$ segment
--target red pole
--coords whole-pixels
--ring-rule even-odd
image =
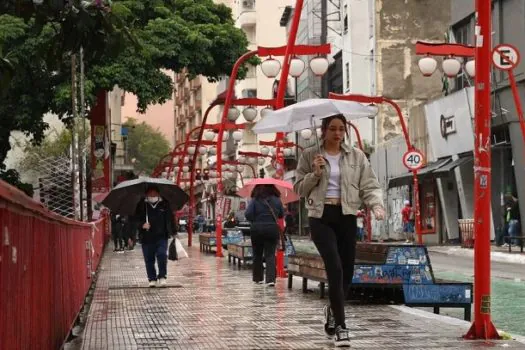
[[[221,123],[218,131],[217,150],[217,162],[216,167],[218,183],[217,185],[216,216],[216,257],[223,257],[222,248],[222,221],[223,199],[223,192],[224,188],[222,180],[222,149],[223,135],[228,114],[234,93],[235,83],[238,72],[239,69],[244,62],[257,54],[257,49],[246,53],[237,60],[232,70],[225,99],[223,113],[222,112]]]
[[[490,273],[491,265],[490,260],[491,180],[491,103],[490,98],[491,88],[490,79],[491,57],[491,0],[476,0],[477,21],[476,26],[476,39],[475,58],[476,62],[475,83],[475,128],[474,173],[475,177],[474,192],[475,203],[474,212],[474,231],[475,235],[474,256],[474,320],[470,329],[464,337],[468,339],[498,339],[499,335],[491,320],[491,277]]]
[[[513,96],[517,111],[523,138],[525,143],[525,120],[522,107],[521,101],[516,82],[512,68],[511,70],[508,70],[509,79],[512,90]]]
[[[199,147],[200,147],[205,125],[209,114],[212,109],[216,106],[223,102],[221,100],[217,99],[211,103],[205,112],[199,132],[196,145],[196,150],[192,157],[191,162],[190,188],[189,199],[189,217],[193,219],[195,202],[194,195],[194,174],[198,152]],[[188,246],[191,247],[192,245],[193,225],[189,223],[188,228]],[[179,173],[182,171],[179,169]]]

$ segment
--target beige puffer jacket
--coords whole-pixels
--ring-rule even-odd
[[[370,208],[377,206],[383,207],[383,192],[375,174],[365,154],[359,149],[342,144],[340,161],[339,165],[341,173],[341,202],[344,215],[355,215],[363,202]],[[306,198],[306,207],[309,217],[318,218],[322,218],[330,171],[328,160],[321,177],[315,176],[312,165],[315,155],[319,153],[317,147],[311,147],[304,150],[300,158],[296,171],[296,181],[294,185],[294,190],[302,197]],[[321,144],[321,153],[325,152]]]

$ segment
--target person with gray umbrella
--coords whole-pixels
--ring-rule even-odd
[[[174,237],[177,234],[170,204],[160,196],[159,190],[155,185],[150,185],[146,191],[144,200],[138,203],[134,217],[134,220],[137,225],[139,233],[139,239],[141,243],[149,283],[149,287],[156,287],[158,282],[158,286],[165,287],[167,283],[167,260],[168,240],[170,236]],[[155,264],[156,260],[158,267],[158,274]]]

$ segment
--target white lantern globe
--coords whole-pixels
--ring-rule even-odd
[[[300,133],[302,138],[305,140],[309,140],[312,136],[313,133],[311,129],[302,129]]]
[[[253,107],[250,106],[250,107],[245,108],[242,113],[244,118],[247,122],[252,122],[256,119],[257,115],[257,109]]]
[[[226,154],[222,154],[221,158],[223,162],[224,161],[228,161],[229,160],[229,156]]]
[[[320,76],[324,75],[327,71],[329,66],[329,62],[327,58],[318,56],[320,57],[318,57],[313,58],[310,62],[310,67],[312,71],[315,75]]]
[[[447,77],[452,78],[456,77],[459,72],[460,72],[461,68],[461,64],[458,59],[452,58],[448,58],[444,60],[443,59],[442,67],[444,72]]]
[[[170,168],[171,167],[167,166],[165,168],[165,172],[168,172]]]
[[[161,173],[162,178],[167,178],[168,174],[165,170],[164,172]]]
[[[293,150],[290,148],[285,148],[283,151],[283,153],[285,157],[289,157],[293,154]]]
[[[246,161],[246,157],[247,156],[242,155],[238,156],[238,161],[241,163],[245,163]]]
[[[229,138],[230,136],[228,131],[226,131],[223,133],[222,140],[225,141],[229,140]]]
[[[248,159],[248,163],[251,164],[256,164],[257,162],[257,158],[255,157],[249,157]]]
[[[208,151],[210,155],[215,155],[217,154],[217,150],[215,146],[211,146],[213,147],[210,147]]]
[[[475,77],[475,60],[469,60],[465,65],[465,69],[467,73],[470,77]]]
[[[232,134],[232,136],[235,141],[239,141],[242,140],[243,136],[243,132],[240,130],[235,130]]]
[[[237,171],[242,172],[244,171],[244,165],[237,165]]]
[[[269,78],[274,78],[278,75],[281,68],[281,63],[277,60],[271,57],[269,57],[269,58],[262,62],[261,65],[261,69],[264,75],[268,77]]]
[[[260,150],[261,154],[264,154],[262,155],[267,156],[270,152],[270,148],[266,146],[263,146]]]
[[[304,71],[306,66],[305,62],[301,59],[297,57],[295,57],[291,59],[289,69],[289,73],[292,77],[296,78],[300,76]]]
[[[179,159],[178,157],[174,157],[173,159],[173,163],[178,163]]]
[[[179,166],[175,166],[174,168],[174,172],[179,172],[180,168]]]
[[[435,71],[437,67],[437,61],[432,57],[427,57],[429,56],[421,58],[418,62],[418,66],[422,74],[427,77],[431,76]]]
[[[265,158],[261,157],[257,160],[259,166],[263,166],[265,163]]]
[[[215,135],[215,133],[213,131],[209,130],[205,132],[204,133],[204,139],[208,141],[212,141],[214,139]]]
[[[207,147],[203,146],[200,146],[199,148],[199,152],[201,155],[205,155],[208,151]]]
[[[183,159],[184,163],[188,163],[189,161],[189,157],[187,156],[186,155]]]
[[[322,130],[319,128],[316,129],[317,137],[320,138],[322,137]]]
[[[228,112],[228,120],[232,122],[235,122],[238,118],[240,116],[240,112],[238,108],[234,107],[230,107],[229,111]]]
[[[195,154],[196,148],[193,146],[189,146],[187,150],[187,153],[191,155]]]
[[[261,117],[264,118],[268,113],[273,111],[273,109],[269,107],[266,107],[262,109],[260,113]]]
[[[184,173],[188,173],[189,171],[189,166],[183,166],[183,168],[182,169]]]

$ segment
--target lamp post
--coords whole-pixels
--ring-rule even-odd
[[[491,0],[476,0],[476,47],[460,47],[449,44],[432,46],[425,43],[417,43],[416,48],[416,54],[436,55],[443,56],[460,53],[464,57],[471,57],[474,53],[475,61],[475,119],[474,174],[475,185],[474,190],[475,205],[474,210],[474,231],[475,235],[474,256],[474,320],[470,329],[464,337],[468,339],[499,339],[500,337],[491,319],[491,273],[490,251],[491,205],[491,131],[491,103],[490,98],[491,88],[490,79],[491,57]],[[465,69],[472,71],[472,66]]]

